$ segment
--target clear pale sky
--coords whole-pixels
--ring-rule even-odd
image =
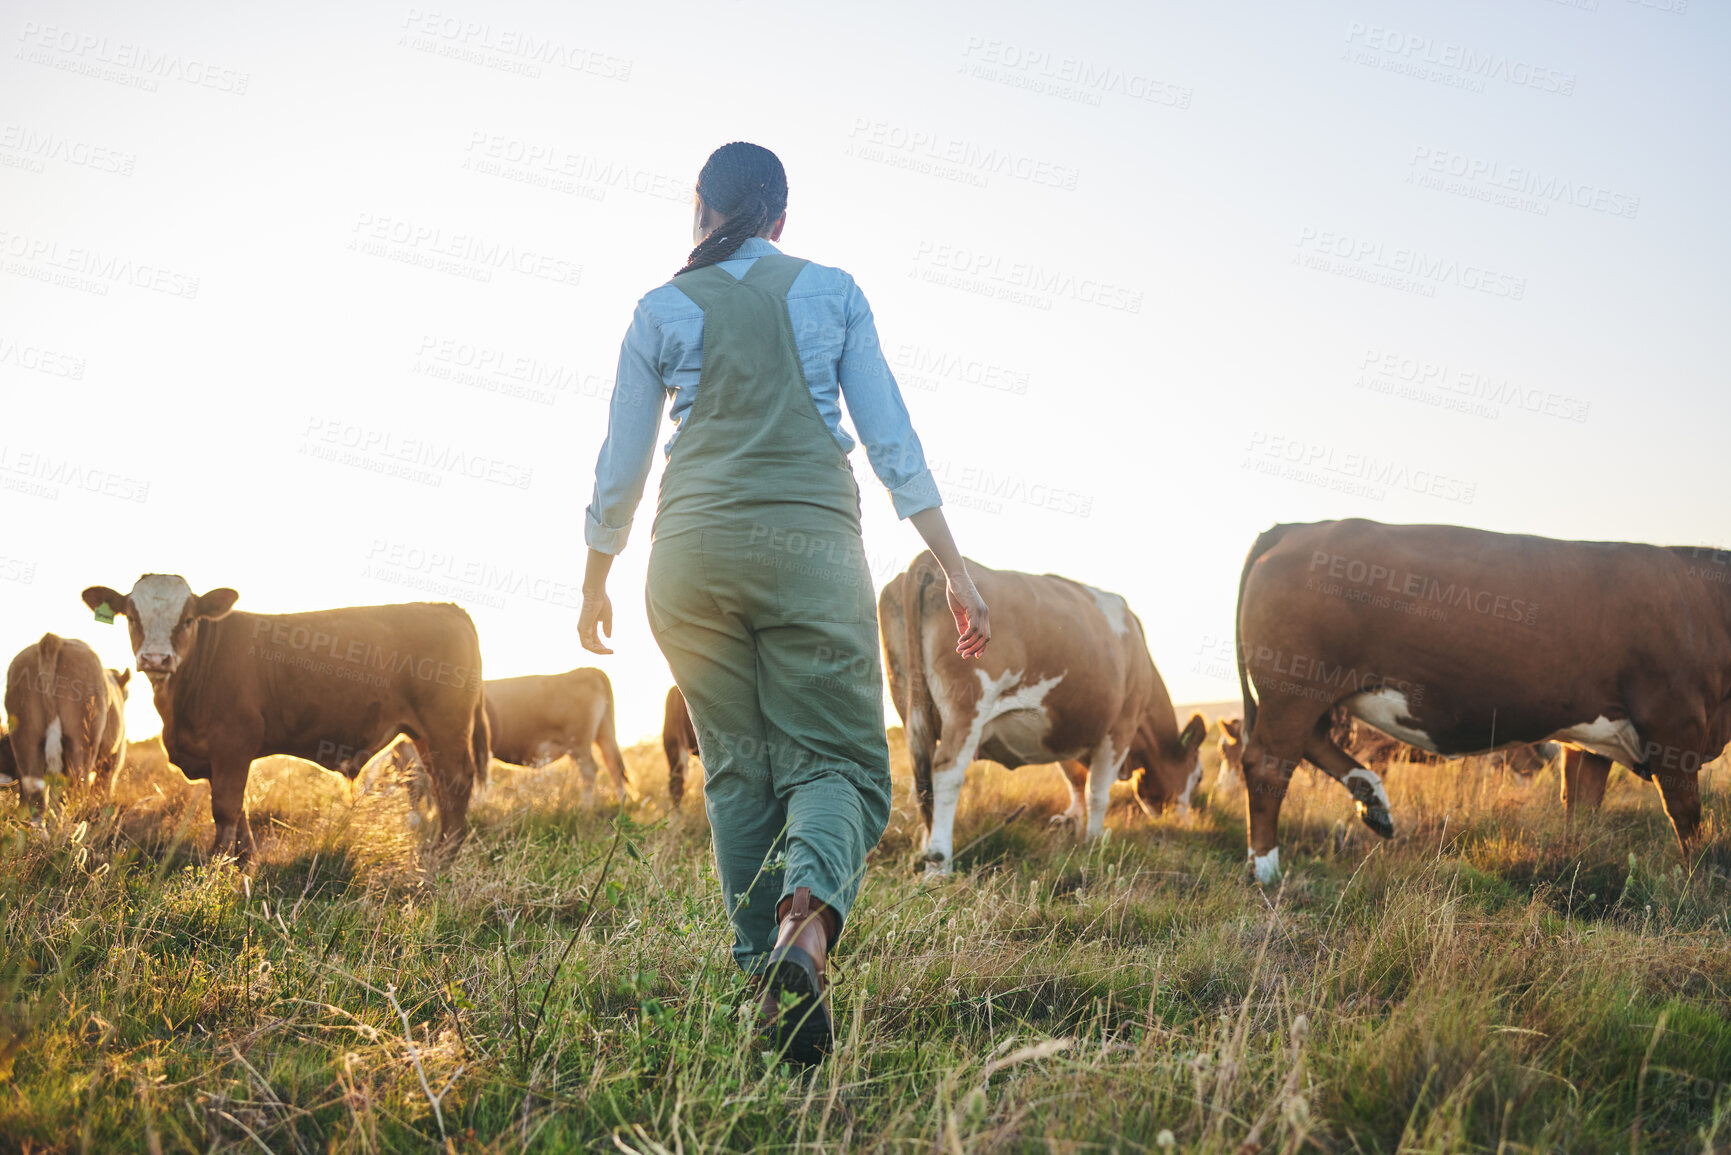
[[[90,640],[113,666],[130,664],[125,627],[94,624],[77,593],[155,570],[241,591],[240,607],[265,613],[430,598],[466,604],[480,628],[489,677],[600,665],[614,679],[623,741],[656,731],[669,676],[641,608],[655,478],[613,579],[616,655],[595,660],[576,644],[582,526],[620,341],[637,299],[677,269],[690,245],[690,187],[709,150],[737,138],[774,148],[790,173],[786,251],[850,270],[867,294],[965,553],[988,566],[1065,574],[1127,595],[1176,700],[1234,697],[1229,638],[1237,575],[1250,541],[1271,523],[1351,516],[1463,524],[1564,537],[1731,545],[1726,499],[1727,95],[1725,7],[1696,0],[912,5],[336,4],[10,3],[0,10],[0,425],[0,647],[8,656],[49,629]],[[876,582],[903,568],[921,546],[855,451]],[[135,738],[160,728],[146,692],[128,710]]]

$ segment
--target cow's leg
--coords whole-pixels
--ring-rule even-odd
[[[1242,763],[1246,787],[1249,868],[1256,882],[1267,884],[1276,881],[1280,873],[1277,833],[1280,808],[1299,759],[1295,756],[1277,753],[1259,732],[1246,737]]]
[[[1052,817],[1051,821],[1053,825],[1067,824],[1074,830],[1079,832],[1083,829],[1087,814],[1086,789],[1089,773],[1087,764],[1076,759],[1059,763],[1059,767],[1070,793],[1070,805],[1065,811]]]
[[[688,753],[679,737],[672,735],[665,735],[663,745],[668,766],[670,799],[674,809],[678,809],[683,798],[685,777],[688,766]]]
[[[1120,743],[1109,737],[1095,751],[1088,768],[1088,787],[1086,837],[1091,840],[1100,836],[1103,831],[1105,817],[1109,807],[1111,786],[1115,782],[1128,754],[1130,742],[1127,737]]]
[[[954,819],[966,771],[974,757],[976,746],[971,726],[953,742],[949,740],[952,728],[946,720],[944,737],[940,742],[930,777],[932,796],[932,815],[925,847],[925,869],[928,874],[947,874],[953,866],[954,846]]]
[[[251,759],[233,755],[212,760],[210,772],[211,806],[216,829],[212,849],[212,855],[232,854],[238,862],[244,864],[250,861],[256,848],[245,807],[245,795],[249,777]]]
[[[582,803],[585,807],[593,805],[598,772],[597,764],[588,743],[570,752],[578,773],[580,794]]]
[[[1603,755],[1569,746],[1564,753],[1561,778],[1561,792],[1567,821],[1572,821],[1578,807],[1596,809],[1602,802],[1613,760]]]
[[[1305,757],[1343,785],[1356,801],[1360,818],[1366,826],[1383,838],[1391,838],[1394,832],[1387,795],[1380,777],[1346,753],[1331,739],[1326,717],[1318,725],[1305,747]]]
[[[440,818],[439,849],[454,852],[468,836],[467,817],[475,776],[474,760],[468,735],[459,731],[450,734],[440,729],[426,739],[423,758],[432,786]]]

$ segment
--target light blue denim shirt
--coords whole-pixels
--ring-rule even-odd
[[[896,383],[883,354],[870,307],[850,275],[836,268],[808,263],[788,290],[787,303],[800,361],[818,411],[845,455],[856,443],[841,423],[841,398],[876,475],[889,491],[901,519],[943,503]],[[697,394],[702,359],[703,311],[669,282],[642,297],[622,345],[610,411],[608,434],[598,457],[593,498],[586,512],[585,541],[592,549],[615,555],[623,549],[646,482],[663,408],[669,395],[674,432],[663,448],[670,454]],[[758,256],[779,252],[768,240],[752,237],[718,267],[742,278]]]

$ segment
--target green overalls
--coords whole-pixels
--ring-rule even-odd
[[[890,785],[875,600],[861,540],[859,492],[845,456],[818,412],[799,360],[785,295],[806,262],[777,253],[758,257],[742,280],[714,265],[679,275],[671,282],[705,312],[698,391],[662,478],[645,590],[649,622],[696,724],[705,776],[705,798],[725,906],[736,930],[735,959],[750,971],[774,945],[777,901],[803,885],[844,924],[871,850],[888,824]]]

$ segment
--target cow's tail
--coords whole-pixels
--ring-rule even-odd
[[[485,698],[483,694],[477,701],[473,714],[471,738],[471,751],[475,764],[475,783],[477,788],[483,788],[488,784],[491,758],[491,741],[490,726],[485,705]]]
[[[614,695],[610,680],[603,675],[602,683],[604,708],[597,729],[594,741],[600,748],[603,762],[615,782],[626,796],[635,802],[641,798],[641,794],[631,782],[616,736]]]
[[[1281,540],[1292,527],[1288,525],[1277,525],[1259,535],[1249,552],[1242,570],[1235,607],[1234,630],[1235,649],[1242,700],[1242,740],[1247,742],[1255,727],[1257,704],[1253,696],[1248,674],[1245,644],[1242,632],[1244,594],[1249,575],[1255,563]]]
[[[46,775],[63,775],[65,770],[63,758],[64,729],[62,720],[61,699],[57,685],[57,672],[63,639],[51,632],[43,634],[37,646],[37,690],[49,704],[49,719],[44,738],[44,770]]]
[[[927,677],[922,639],[924,607],[927,587],[935,582],[942,587],[946,581],[934,555],[926,550],[915,559],[906,574],[903,609],[906,645],[904,658],[908,700],[904,714],[904,727],[911,765],[913,789],[925,827],[930,830],[933,819],[932,765],[939,720],[936,704],[931,694]]]

